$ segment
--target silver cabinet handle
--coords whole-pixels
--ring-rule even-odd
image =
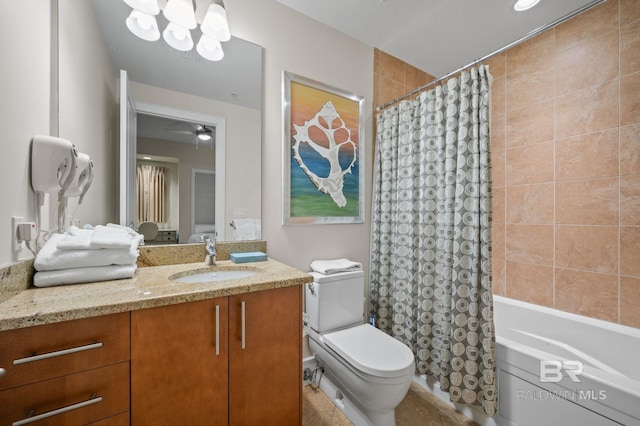
[[[43,413],[44,414],[37,415],[13,422],[11,426],[19,426],[24,425],[44,419],[57,415],[98,403],[102,401],[102,397],[92,397],[91,399],[64,407]]]
[[[0,377],[4,376],[6,374],[6,370],[4,368],[0,368]]]
[[[246,314],[245,316],[246,306],[245,301],[242,301],[241,304],[241,348],[245,350],[246,342],[245,326],[246,324]]]
[[[95,343],[71,348],[38,355],[31,356],[19,359],[14,360],[12,364],[17,365],[32,362],[55,357],[69,354],[89,350],[99,348],[103,346],[102,342]]]
[[[216,305],[215,310],[215,322],[216,320],[215,329],[215,351],[216,355],[219,355],[220,343],[220,328],[219,324],[220,316],[220,309],[219,305]]]

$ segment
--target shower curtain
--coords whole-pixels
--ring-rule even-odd
[[[150,221],[151,222],[161,223],[167,221],[166,207],[167,203],[166,196],[167,167],[154,166],[144,164],[142,165],[137,165],[137,178],[136,182],[137,186],[137,219],[138,223]]]
[[[495,341],[491,285],[491,169],[489,147],[489,77],[487,66],[478,66],[420,95],[415,100],[402,102],[378,115],[372,220],[371,263],[371,313],[376,314],[378,327],[409,346],[415,352],[418,371],[436,377],[443,391],[448,391],[452,401],[472,405],[480,405],[488,415],[494,415],[497,409]]]

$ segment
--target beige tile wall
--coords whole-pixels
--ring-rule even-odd
[[[514,298],[640,328],[640,0],[609,0],[603,4],[487,61],[494,79],[492,119],[494,206],[494,293]]]
[[[494,293],[567,311],[640,328],[640,0],[609,0],[603,4],[487,61],[494,79],[492,90],[492,148],[494,199],[494,238],[493,253]],[[374,105],[380,105],[430,81],[432,77],[376,49],[374,65]]]

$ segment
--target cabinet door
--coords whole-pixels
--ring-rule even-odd
[[[228,425],[228,298],[221,298],[134,311],[131,318],[131,385],[132,389],[131,416],[133,425]],[[216,348],[216,339],[219,344]]]
[[[302,390],[301,367],[301,335],[302,331],[301,304],[301,286],[293,286],[279,289],[244,294],[230,297],[229,316],[230,338],[229,342],[230,360],[230,388],[229,405],[230,425],[294,425],[301,424],[301,394]],[[244,305],[244,348],[243,343],[243,303]]]

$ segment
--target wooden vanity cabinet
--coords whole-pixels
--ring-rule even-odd
[[[131,376],[131,420],[133,425],[167,425],[228,424],[228,312],[228,298],[221,298],[132,311]]]
[[[301,395],[302,389],[301,366],[301,286],[293,286],[203,301],[185,303],[132,312],[131,380],[132,386],[132,425],[152,424],[163,425],[183,424],[203,425],[301,425]]]
[[[15,422],[34,423],[39,425],[50,424],[84,424],[101,421],[106,425],[126,424],[129,417],[129,379],[130,329],[129,312],[4,331],[0,332],[0,366],[3,370],[0,376],[0,425],[11,425]]]

